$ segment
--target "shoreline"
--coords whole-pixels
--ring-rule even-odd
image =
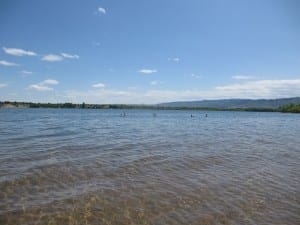
[[[271,112],[294,113],[300,113],[298,110],[293,111],[289,111],[288,108],[290,106],[282,106],[278,108],[225,108],[203,107],[179,107],[169,106],[149,105],[145,105],[115,104],[89,104],[81,103],[83,104],[63,103],[42,103],[20,102],[11,102],[5,101],[7,102],[0,102],[0,109],[24,109],[33,108],[38,109],[42,108],[51,109],[124,109],[128,110],[133,109],[158,110],[184,110],[207,111],[235,111],[258,112]]]

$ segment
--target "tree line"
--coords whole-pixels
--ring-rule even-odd
[[[281,112],[288,113],[286,112],[293,113],[300,113],[300,104],[290,104],[286,105],[279,107],[279,111]]]
[[[276,109],[268,108],[224,108],[202,107],[174,107],[170,106],[148,105],[139,104],[134,105],[120,104],[89,104],[83,103],[79,104],[69,103],[43,103],[21,102],[13,102],[7,101],[1,102],[0,100],[0,108],[4,107],[31,108],[58,108],[81,109],[149,109],[168,110],[172,109],[173,110],[196,110],[219,111],[245,111],[268,112],[273,112],[296,113],[300,113],[300,104],[290,104],[282,106]]]

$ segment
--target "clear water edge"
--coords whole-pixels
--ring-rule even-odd
[[[176,111],[126,110],[127,116],[121,117],[122,110],[18,109],[0,109],[0,224],[235,224],[300,224],[300,116],[292,114],[247,112],[208,112],[208,118],[203,111]]]

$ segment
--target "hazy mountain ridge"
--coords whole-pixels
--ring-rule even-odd
[[[193,108],[195,107],[226,109],[230,109],[239,108],[243,109],[248,108],[257,108],[276,109],[280,107],[281,106],[291,104],[300,104],[300,97],[295,97],[291,98],[269,99],[231,99],[211,100],[189,101],[170,102],[158,104],[158,106],[169,107],[189,107]]]

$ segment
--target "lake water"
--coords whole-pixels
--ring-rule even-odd
[[[226,112],[126,110],[126,117],[121,117],[123,110],[43,109],[0,109],[0,224],[96,224],[131,225],[155,224],[159,225],[172,224],[278,224],[293,225],[300,224],[300,115],[275,113],[241,112]]]

